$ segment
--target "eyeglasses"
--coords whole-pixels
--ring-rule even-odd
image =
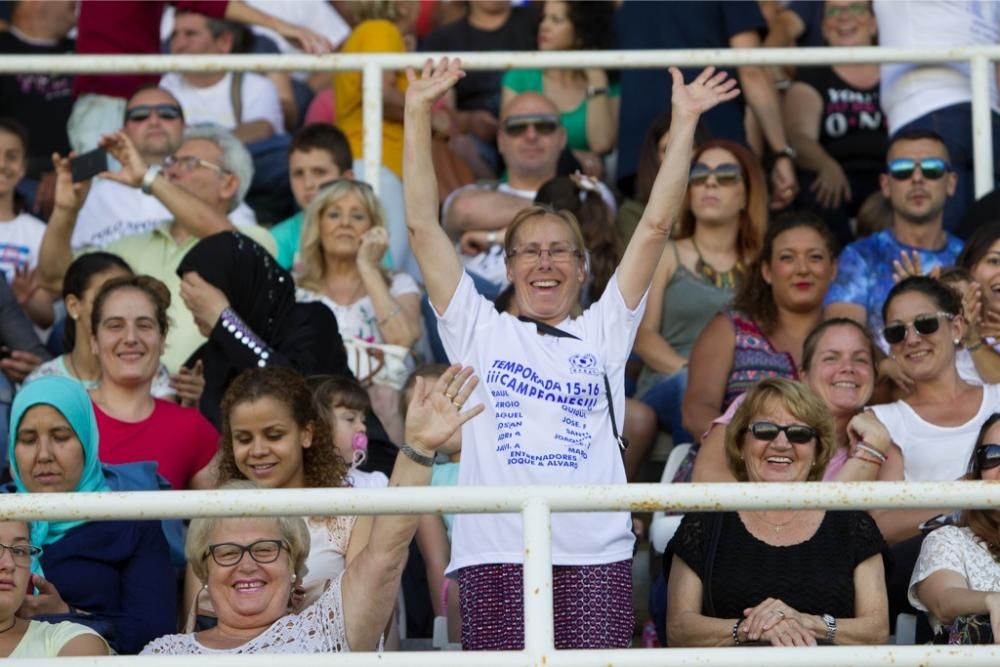
[[[805,444],[810,442],[816,438],[817,433],[814,428],[806,425],[794,424],[783,426],[778,425],[772,422],[762,421],[751,423],[747,430],[756,438],[760,440],[769,442],[775,440],[780,432],[784,432],[787,439],[790,443],[799,444]]]
[[[856,17],[861,16],[869,12],[869,6],[865,3],[853,3],[846,6],[826,6],[824,13],[826,18],[836,19],[843,15],[848,15]]]
[[[39,556],[42,552],[41,548],[33,545],[27,544],[8,545],[0,544],[0,558],[2,558],[5,550],[9,552],[15,564],[20,567],[30,567],[33,557]]]
[[[511,137],[520,137],[527,131],[529,127],[533,127],[536,133],[543,136],[549,136],[556,132],[560,127],[560,123],[557,116],[550,114],[542,114],[540,115],[518,115],[509,117],[504,121],[503,128],[505,133]]]
[[[952,166],[943,159],[935,158],[929,158],[917,161],[907,158],[891,160],[887,167],[887,173],[895,180],[904,181],[910,179],[918,166],[923,177],[929,180],[937,180],[941,178],[947,173],[952,171]]]
[[[227,567],[236,565],[242,560],[244,553],[249,553],[252,559],[259,564],[267,564],[276,561],[282,549],[288,549],[287,545],[281,540],[263,539],[246,546],[234,543],[223,543],[210,545],[202,558],[206,558],[210,555],[219,566]]]
[[[183,119],[183,114],[182,110],[179,106],[168,104],[158,104],[154,105],[137,105],[125,110],[125,122],[142,122],[146,120],[155,112],[160,119],[165,120],[172,120]]]
[[[565,263],[571,261],[572,257],[578,259],[583,257],[583,252],[568,244],[555,244],[547,248],[543,248],[537,245],[532,244],[519,248],[514,248],[508,253],[507,257],[513,259],[521,258],[521,261],[532,263],[538,263],[543,253],[548,255],[549,259],[554,263]]]
[[[713,168],[699,162],[693,164],[689,173],[689,181],[691,185],[701,185],[705,183],[710,175],[714,175],[717,183],[720,185],[734,185],[742,180],[742,168],[737,163],[722,163]]]
[[[1000,466],[1000,444],[984,443],[977,448],[975,455],[975,467],[974,472],[992,469]]]
[[[174,166],[178,166],[186,172],[191,172],[198,167],[202,167],[207,168],[220,174],[226,174],[230,173],[227,169],[208,161],[193,155],[181,156],[171,155],[164,159],[163,164],[163,169],[168,169]]]
[[[891,345],[900,343],[905,339],[908,326],[912,325],[915,332],[921,336],[928,336],[937,332],[940,326],[940,319],[952,320],[954,315],[944,312],[939,312],[932,314],[925,314],[919,315],[909,324],[901,322],[897,322],[887,325],[883,329],[883,336],[887,343]]]

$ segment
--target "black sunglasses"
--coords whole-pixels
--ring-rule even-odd
[[[887,167],[887,172],[893,179],[903,181],[908,180],[913,176],[915,169],[919,166],[922,176],[929,180],[938,180],[952,170],[952,166],[942,159],[936,158],[928,158],[917,161],[909,158],[899,158],[891,161]]]
[[[950,321],[954,316],[949,313],[942,312],[931,314],[926,314],[918,315],[912,322],[912,326],[916,333],[922,336],[928,336],[933,334],[939,330],[941,317]],[[883,336],[887,343],[891,345],[900,343],[905,339],[908,325],[902,322],[897,322],[885,326],[883,329]]]
[[[742,177],[742,170],[739,164],[733,163],[722,163],[713,168],[699,162],[695,162],[692,166],[689,173],[689,183],[699,185],[705,183],[710,175],[714,175],[717,183],[720,185],[733,185],[739,182]]]
[[[980,471],[992,469],[1000,466],[1000,444],[984,443],[977,448],[975,458],[976,471]]]
[[[747,430],[757,439],[770,442],[777,438],[780,432],[784,432],[787,439],[790,443],[799,444],[805,444],[810,442],[815,439],[817,435],[817,431],[812,427],[805,425],[794,424],[783,426],[778,425],[774,423],[765,421],[761,421],[750,424]]]
[[[175,120],[184,118],[182,110],[179,106],[168,104],[156,104],[154,105],[137,105],[126,110],[125,115],[125,122],[141,122],[147,120],[154,111],[161,120]]]
[[[504,121],[503,127],[506,134],[512,137],[518,137],[522,135],[527,131],[529,127],[533,127],[536,133],[543,136],[547,136],[556,132],[560,128],[558,116],[547,114],[537,115],[533,114],[531,115],[523,115],[511,116]]]

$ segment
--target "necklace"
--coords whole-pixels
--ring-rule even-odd
[[[13,628],[14,628],[17,623],[17,618],[16,616],[12,619],[12,623],[4,629],[0,630],[0,634],[1,634],[5,633]]]
[[[746,270],[742,260],[737,260],[735,264],[727,271],[719,271],[705,260],[701,253],[693,235],[691,241],[698,257],[695,267],[695,272],[701,275],[711,283],[720,289],[735,289],[740,281],[741,282]]]
[[[764,519],[762,515],[755,513],[752,515],[761,521],[770,526],[774,529],[775,533],[780,533],[782,529],[794,520],[798,514],[796,510],[790,518],[783,522],[777,523]]]

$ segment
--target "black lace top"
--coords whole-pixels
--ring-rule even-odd
[[[820,615],[828,613],[838,618],[855,616],[853,572],[857,565],[886,548],[882,535],[869,514],[859,511],[826,512],[817,532],[805,542],[788,546],[773,546],[759,540],[746,529],[737,513],[686,513],[668,549],[681,559],[703,580],[713,522],[717,518],[722,521],[711,584],[712,599],[716,618],[742,618],[744,608],[755,606],[768,597],[780,599],[799,612]]]

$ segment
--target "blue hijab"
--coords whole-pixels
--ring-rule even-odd
[[[68,422],[82,445],[84,461],[83,470],[75,488],[75,492],[95,492],[108,490],[98,456],[99,436],[95,414],[88,393],[79,382],[65,377],[47,376],[26,384],[16,395],[11,410],[9,437],[10,447],[10,470],[18,493],[30,492],[25,486],[14,453],[17,446],[17,432],[21,421],[28,410],[37,405],[48,405],[59,411]],[[88,522],[84,521],[33,521],[31,525],[31,543],[43,548],[60,540],[69,530]],[[33,572],[41,574],[41,566],[36,558],[32,568]]]

